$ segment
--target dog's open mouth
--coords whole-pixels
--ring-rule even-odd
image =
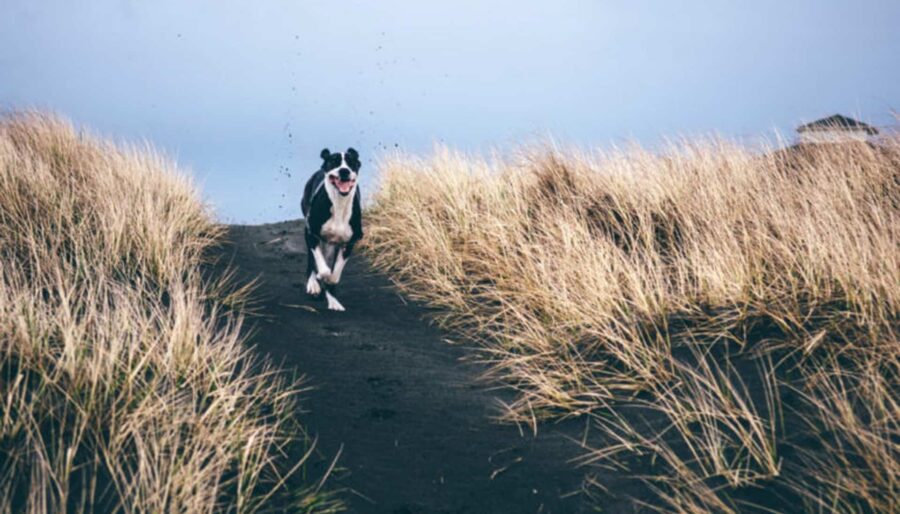
[[[338,192],[342,195],[346,195],[350,193],[355,183],[355,179],[342,180],[336,176],[330,176],[329,179],[332,184],[337,188]]]

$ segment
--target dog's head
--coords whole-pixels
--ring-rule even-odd
[[[341,152],[331,153],[326,147],[320,154],[324,162],[322,168],[325,172],[326,180],[326,186],[343,196],[349,195],[355,191],[357,178],[361,164],[359,160],[358,152],[351,147],[345,152]]]

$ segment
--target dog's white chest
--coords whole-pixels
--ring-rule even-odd
[[[321,228],[321,238],[330,243],[336,244],[340,244],[348,242],[351,239],[353,232],[349,224],[349,220],[342,220],[338,219],[334,216],[330,217]]]
[[[342,244],[346,243],[352,238],[353,232],[349,222],[352,212],[352,200],[349,196],[347,199],[341,198],[333,203],[331,210],[331,215],[328,220],[324,223],[320,231],[321,238],[330,243],[335,244]]]

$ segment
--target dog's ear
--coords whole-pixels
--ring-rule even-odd
[[[330,151],[326,148],[325,148],[321,151],[320,156],[323,160],[327,160],[330,156],[331,155]]]
[[[348,148],[346,152],[346,156],[354,160],[358,160],[359,156],[358,152],[353,148],[351,147],[352,148]]]

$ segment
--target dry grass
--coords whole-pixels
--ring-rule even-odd
[[[724,141],[682,142],[655,153],[638,148],[591,154],[537,148],[489,161],[440,149],[429,158],[395,155],[381,166],[382,185],[370,212],[366,246],[378,266],[389,271],[409,295],[442,308],[439,321],[482,342],[495,375],[520,392],[507,417],[528,424],[539,418],[589,415],[606,438],[584,460],[637,473],[657,495],[646,507],[678,512],[728,512],[802,505],[809,511],[888,512],[900,510],[900,343],[897,336],[900,305],[900,141],[891,138],[876,145],[844,144],[755,152]],[[641,454],[648,463],[639,472],[627,467]]]
[[[0,120],[0,435],[0,512],[253,512],[266,510],[273,500],[285,501],[284,480],[303,459],[302,434],[291,420],[296,407],[296,386],[241,345],[241,314],[224,308],[228,290],[221,282],[202,279],[200,269],[204,253],[221,235],[187,179],[151,149],[117,146],[75,131],[65,120],[31,113],[9,115]],[[296,512],[323,512],[336,506],[312,486],[291,498]]]

